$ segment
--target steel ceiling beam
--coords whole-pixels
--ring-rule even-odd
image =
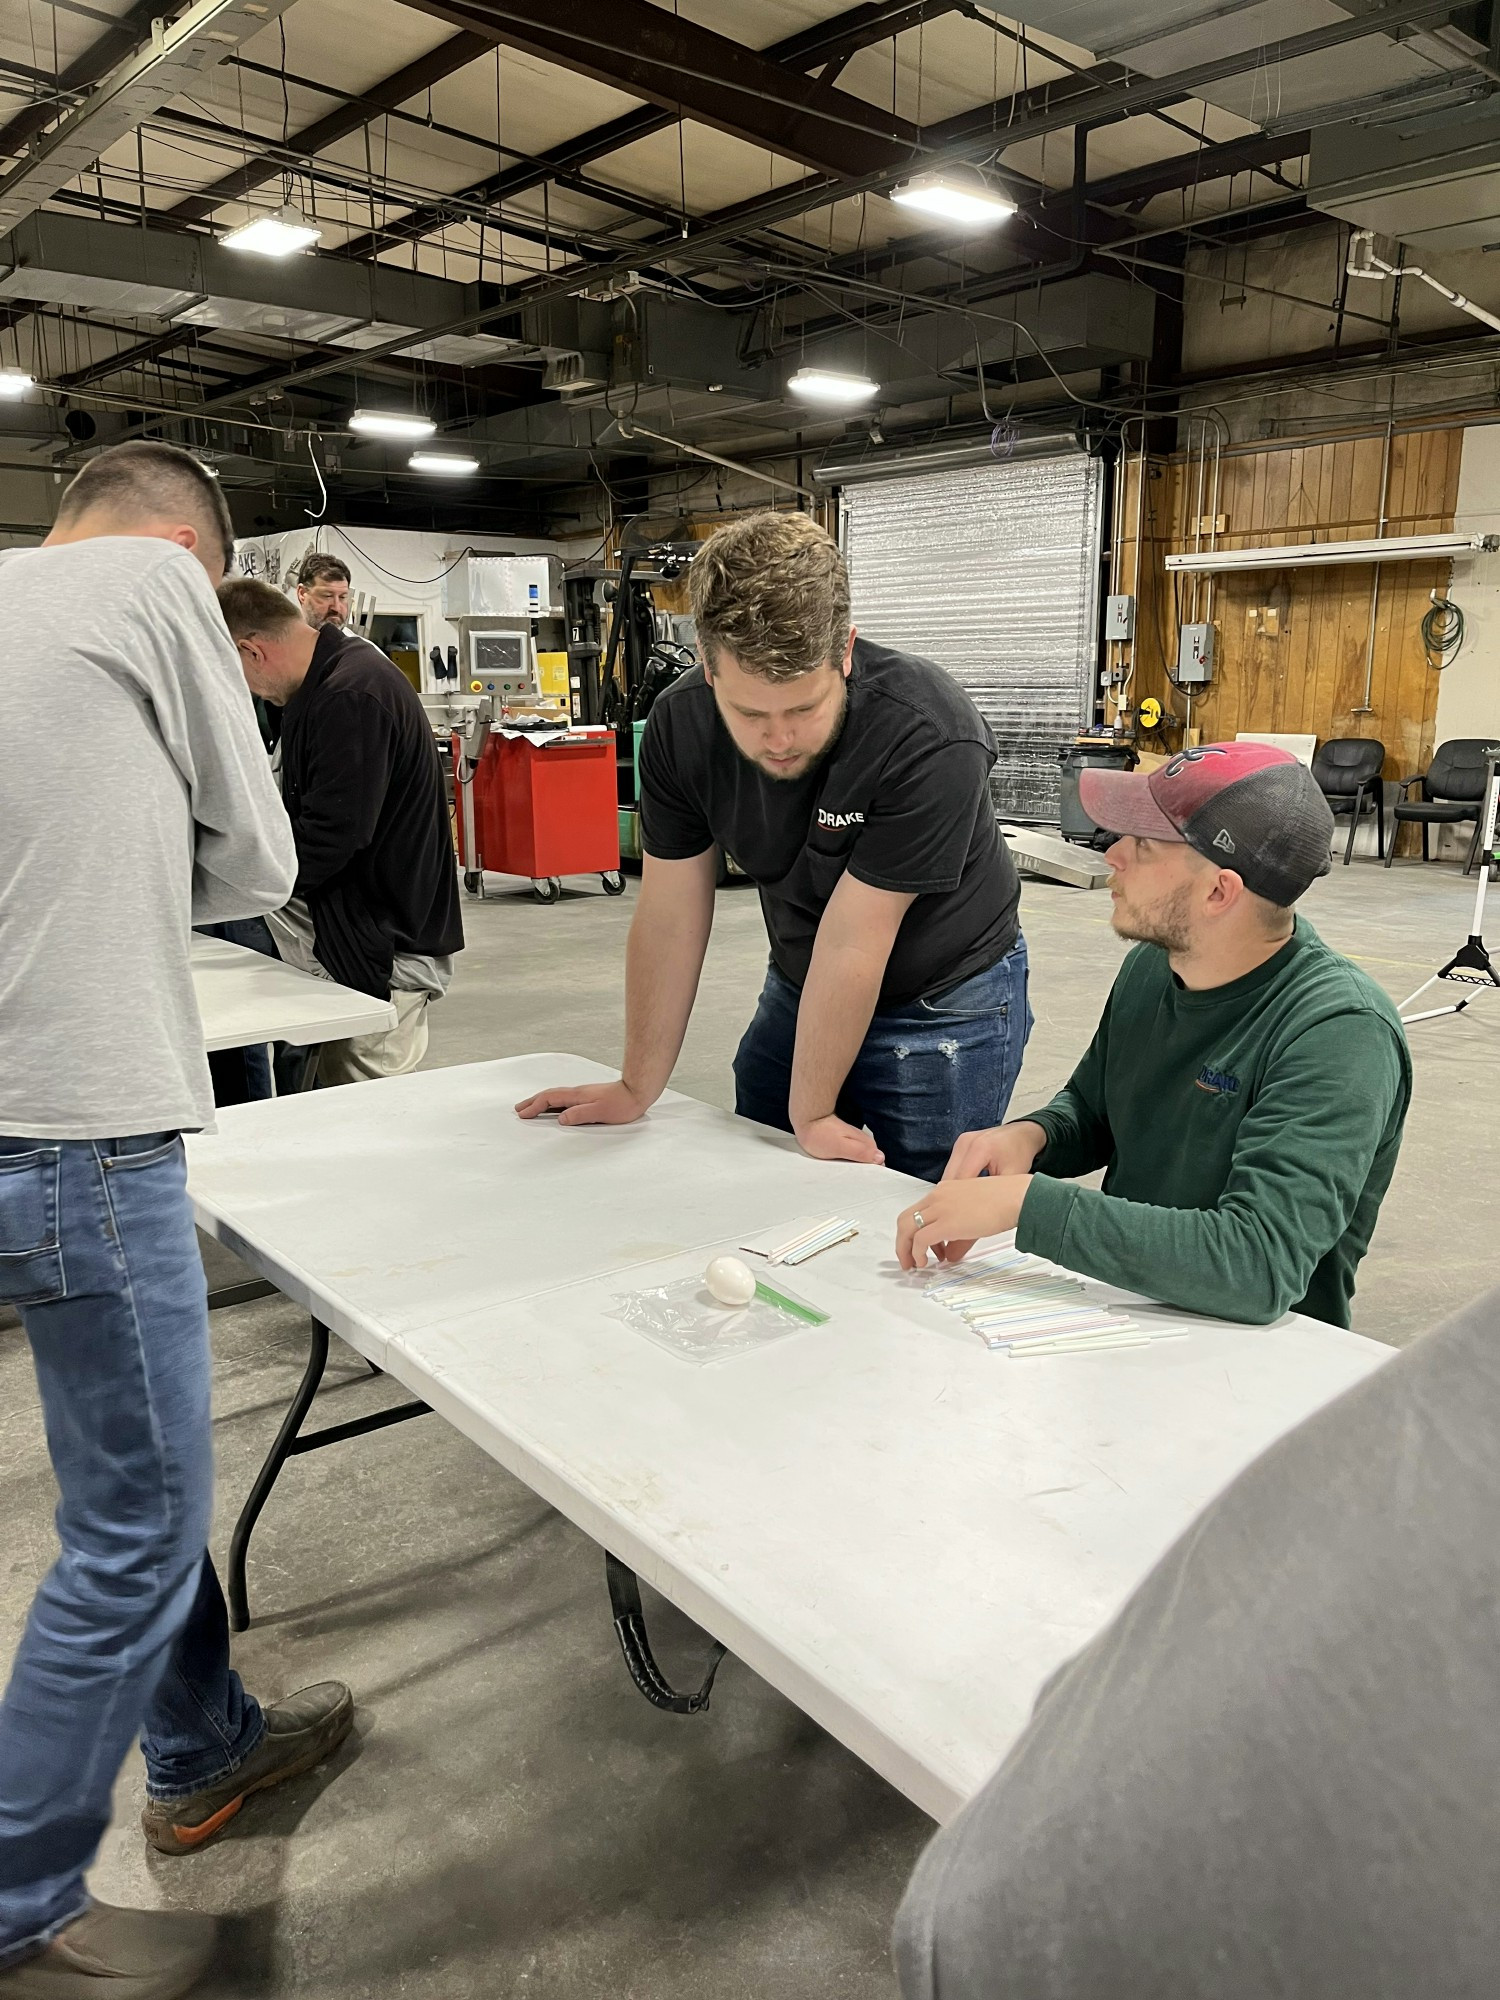
[[[798,162],[850,178],[889,170],[910,159],[920,143],[915,125],[819,79],[785,69],[773,59],[643,0],[468,0],[402,0],[416,11],[490,36],[497,41]]]
[[[597,258],[619,251],[628,239],[607,235],[601,230],[571,229],[562,225],[549,229],[530,223],[507,223],[508,232],[539,246],[547,245],[581,259]],[[354,170],[332,167],[294,152],[283,154],[279,146],[270,147],[264,157],[276,172],[300,173],[310,185],[324,187],[363,198],[369,190],[365,179]],[[148,129],[181,129],[200,134],[224,133],[226,129],[200,117],[167,108],[148,124]],[[151,223],[199,234],[175,210],[151,211]],[[447,220],[481,222],[484,214],[465,213],[467,204]]]
[[[1087,183],[1085,199],[1091,209],[1121,206],[1163,193],[1205,185],[1250,170],[1271,166],[1306,149],[1309,134],[1273,139],[1258,135],[1202,147]],[[809,275],[867,275],[953,252],[952,231],[930,231],[849,253],[809,268]],[[1021,201],[1017,222],[1035,221],[1044,229],[1052,227],[1052,212],[1068,213],[1069,190],[1037,189]],[[1101,244],[1117,240],[1118,231],[1107,226],[1120,218],[1094,216]],[[1005,250],[1016,230],[1013,223],[996,247]],[[972,274],[973,254],[963,260]],[[1008,269],[994,273],[997,277],[1012,275]]]
[[[1254,70],[1273,71],[1275,66],[1381,34],[1395,39],[1400,30],[1433,21],[1460,10],[1452,0],[1377,0],[1366,10],[1298,34],[1238,51],[1229,51],[1181,71],[1158,77],[1146,77],[1104,63],[1063,83],[1067,95],[1055,97],[1055,112],[1031,117],[1026,135],[1008,131],[997,135],[989,107],[960,114],[923,134],[933,143],[956,146],[998,135],[1007,146],[1021,136],[1038,136],[1072,123],[1080,115],[1095,123],[1124,119],[1162,109],[1228,77]],[[1110,66],[1122,80],[1081,94],[1076,88]]]
[[[870,0],[757,52],[789,73],[840,60],[958,9],[959,0]],[[555,179],[566,186],[570,172],[676,124],[674,113],[646,107],[618,117],[547,150],[533,164],[505,170],[461,191],[464,199],[498,206]],[[363,261],[393,243],[420,240],[451,218],[451,210],[440,200],[417,208],[378,231],[351,240],[340,253]]]
[[[58,94],[72,95],[91,88],[117,64],[150,38],[152,20],[162,12],[162,0],[140,0],[58,75],[53,86]],[[21,152],[28,140],[52,123],[57,114],[57,103],[51,99],[21,108],[0,130],[0,155],[9,156]]]
[[[189,224],[210,218],[217,209],[280,177],[286,170],[284,155],[291,153],[311,159],[323,150],[362,128],[381,113],[392,110],[485,55],[492,45],[487,38],[463,31],[366,90],[357,104],[348,103],[288,137],[280,146],[281,158],[262,156],[250,160],[201,191],[176,203],[166,212],[172,220]]]
[[[202,330],[197,327],[173,327],[129,347],[56,377],[53,386],[60,390],[82,389],[115,373],[119,373],[155,360],[176,348],[189,344]]]
[[[395,107],[385,109],[362,95],[290,71],[286,72],[286,82],[351,106],[365,109],[368,123],[383,119],[455,139],[477,149],[516,163],[524,169],[544,165],[540,157],[434,119]],[[662,202],[569,170],[551,169],[545,177],[596,200],[650,220],[669,222],[676,218],[676,210]],[[230,65],[280,82],[281,71],[243,57],[229,58]]]
[[[1226,52],[1216,60],[1167,77],[1089,85],[1099,69],[1050,87],[1057,101],[1006,121],[1003,103],[958,116],[924,132],[924,141],[952,161],[982,159],[997,143],[1009,146],[1053,130],[1126,118],[1177,101],[1207,83],[1441,17],[1452,11],[1451,0],[1388,0],[1378,8],[1250,51]],[[476,330],[520,307],[569,296],[615,276],[624,277],[666,244],[643,243],[641,258],[597,265],[505,288],[504,301],[417,336],[394,339],[366,352],[371,360],[403,351],[421,338]],[[748,221],[762,227],[789,220],[829,199],[826,181],[810,191],[805,183],[690,226],[688,237],[674,248],[674,261],[693,265],[743,234]],[[269,386],[294,388],[330,372],[336,364],[320,361],[284,370]],[[838,187],[840,196],[878,190],[895,177],[888,169]],[[216,398],[199,407],[211,412]]]
[[[1120,206],[1148,200],[1155,196],[1250,171],[1263,170],[1308,153],[1311,131],[1302,129],[1275,136],[1252,135],[1186,152],[1102,179],[1090,185],[1089,200],[1102,206]]]
[[[280,16],[292,0],[196,0],[184,15],[169,24],[159,17],[152,24],[150,38],[98,82],[85,99],[70,110],[0,177],[0,231],[11,230],[79,175],[88,171],[107,149],[178,96],[195,87],[202,75],[242,42],[251,38]]]

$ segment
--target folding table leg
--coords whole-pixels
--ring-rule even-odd
[[[278,1288],[267,1280],[251,1280],[221,1287],[207,1294],[208,1310],[213,1311],[248,1302],[274,1294]]]
[[[250,1622],[246,1581],[246,1560],[250,1536],[295,1440],[326,1369],[329,1351],[329,1330],[323,1323],[313,1318],[309,1356],[304,1375],[270,1451],[260,1469],[232,1532],[229,1557],[228,1594],[232,1629],[238,1633],[247,1629]]]
[[[231,1536],[227,1584],[231,1626],[236,1633],[247,1629],[250,1621],[246,1576],[248,1545],[256,1523],[287,1459],[431,1413],[431,1406],[416,1400],[321,1429],[306,1436],[299,1434],[325,1372],[329,1351],[329,1329],[313,1318],[310,1351],[306,1370],[273,1444],[255,1480]],[[384,1372],[367,1361],[373,1375]]]

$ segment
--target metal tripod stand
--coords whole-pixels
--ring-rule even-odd
[[[1500,989],[1500,976],[1483,941],[1483,915],[1492,869],[1500,865],[1500,747],[1487,757],[1487,781],[1482,815],[1476,833],[1476,852],[1479,865],[1479,879],[1470,935],[1455,956],[1402,1003],[1398,1010],[1405,1026],[1450,1014],[1461,1014],[1482,991]],[[1406,1010],[1435,984],[1444,981],[1467,988],[1460,999],[1443,1006],[1410,1015]]]

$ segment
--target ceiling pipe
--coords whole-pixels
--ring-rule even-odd
[[[1457,309],[1500,332],[1500,317],[1451,288],[1422,268],[1410,265],[1394,266],[1380,258],[1374,253],[1374,231],[1362,230],[1351,235],[1346,270],[1349,277],[1375,280],[1417,278],[1436,291]]]

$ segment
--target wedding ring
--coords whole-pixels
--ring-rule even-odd
[[[913,1221],[916,1228],[920,1229],[926,1226],[922,1214],[918,1211],[913,1210]]]

